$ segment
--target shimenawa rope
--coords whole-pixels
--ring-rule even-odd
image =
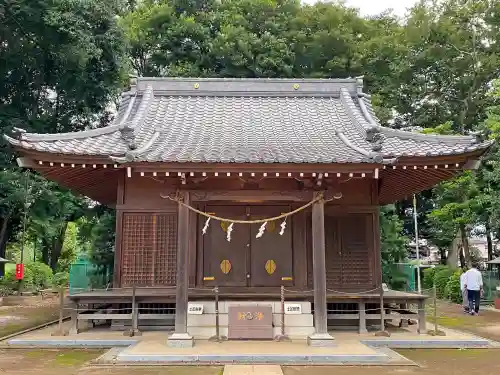
[[[322,194],[311,201],[304,205],[298,208],[287,213],[282,214],[278,216],[264,219],[248,220],[244,220],[230,219],[224,218],[204,212],[193,207],[183,202],[179,199],[175,197],[160,195],[163,199],[169,199],[176,202],[181,205],[196,213],[211,219],[236,224],[260,224],[271,221],[274,221],[286,218],[299,212],[324,199]],[[326,203],[334,199],[327,199],[325,202]]]

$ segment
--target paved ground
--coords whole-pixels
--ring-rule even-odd
[[[117,367],[96,368],[87,366],[88,362],[98,357],[103,352],[92,350],[27,350],[10,349],[6,350],[0,350],[0,374],[5,375],[222,375],[222,367],[192,367],[188,366],[182,367],[127,367],[129,368]]]
[[[27,350],[9,349],[0,351],[0,374],[5,375],[167,375],[222,375],[223,367],[168,367],[164,366],[152,367],[88,367],[87,362],[101,355],[101,351],[89,350]],[[470,350],[401,350],[400,353],[419,364],[421,366],[343,367],[338,366],[298,367],[281,367],[284,375],[388,375],[399,375],[403,374],[428,375],[444,374],[455,375],[487,375],[500,373],[500,350],[494,349],[474,349]],[[262,366],[257,374],[266,375]],[[246,374],[234,372],[235,375]]]
[[[419,364],[420,366],[412,366],[402,367],[396,366],[374,367],[291,367],[283,367],[284,375],[368,375],[399,375],[403,374],[428,375],[446,374],[453,375],[487,375],[500,373],[500,359],[499,361],[500,350],[495,349],[491,350],[487,349],[461,350],[423,350],[404,350],[398,351],[403,355]]]
[[[483,309],[478,316],[471,316],[463,313],[461,306],[444,301],[440,301],[438,305],[438,324],[442,326],[475,334],[491,340],[500,341],[500,313],[495,311],[490,311]],[[430,324],[428,328],[433,328]]]

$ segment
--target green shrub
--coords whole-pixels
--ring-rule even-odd
[[[431,289],[433,288],[435,275],[438,271],[445,269],[449,268],[448,267],[443,265],[439,265],[432,268],[428,268],[423,270],[423,274],[422,287],[425,289]]]
[[[67,287],[69,283],[69,273],[67,272],[59,272],[53,275],[53,286],[56,287]]]
[[[428,268],[423,270],[423,276],[422,285],[424,289],[429,289],[433,288],[434,278],[436,268]]]
[[[449,279],[446,285],[445,290],[445,297],[453,302],[457,303],[461,303],[462,301],[462,293],[460,287],[460,277],[462,273],[461,269],[456,270]]]
[[[25,263],[24,270],[24,276],[22,282],[22,289],[25,290],[37,291],[41,289],[45,289],[52,286],[53,273],[51,268],[45,264],[40,262]],[[15,276],[15,268],[7,271],[2,281],[1,285],[7,288],[17,290],[19,283]]]
[[[448,282],[450,278],[453,274],[454,273],[453,269],[448,268],[448,267],[438,269],[435,273],[434,277],[434,281],[436,288],[436,293],[438,298],[444,298],[445,296],[445,289]]]

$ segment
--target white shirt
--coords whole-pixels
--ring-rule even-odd
[[[466,274],[465,272],[461,274],[460,279],[460,287],[461,291],[464,291],[465,290],[465,286]]]
[[[468,290],[473,290],[477,291],[481,289],[483,285],[482,274],[475,268],[470,268],[465,274],[465,284]]]

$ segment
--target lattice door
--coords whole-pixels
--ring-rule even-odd
[[[375,284],[374,271],[374,258],[373,235],[372,231],[373,227],[371,214],[351,214],[339,218],[341,263],[342,267],[342,286],[349,288],[364,287],[372,286]]]
[[[331,289],[340,288],[342,285],[342,272],[341,249],[339,245],[339,237],[340,235],[339,222],[338,218],[330,216],[325,216],[325,258],[327,287]]]
[[[122,248],[122,286],[128,286],[132,285],[141,286],[168,285],[175,285],[176,271],[177,236],[177,214],[133,213],[125,213],[123,217]]]

